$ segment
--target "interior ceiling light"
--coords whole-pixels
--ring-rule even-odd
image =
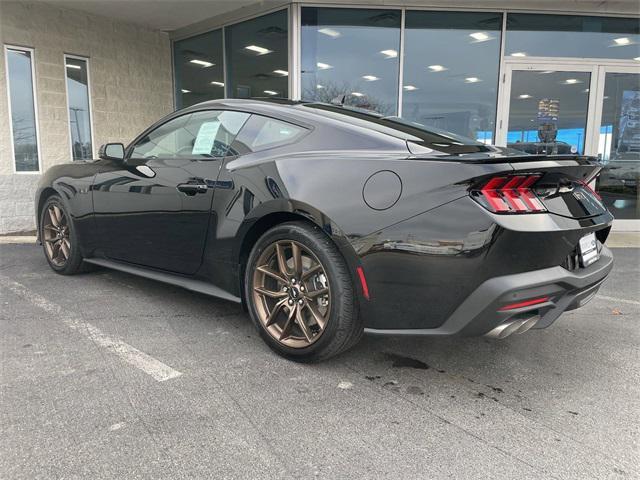
[[[278,75],[284,76],[288,76],[288,71],[283,70],[279,69],[277,69],[272,72]]]
[[[341,34],[339,31],[329,28],[322,28],[317,31],[332,38],[337,38],[341,36]]]
[[[528,99],[532,97],[531,95],[527,94],[522,94],[517,97],[520,99]]]
[[[629,45],[632,43],[629,37],[621,37],[613,40],[616,46],[624,46]]]
[[[384,55],[387,58],[395,58],[398,56],[398,52],[396,50],[390,49],[386,49],[388,50],[383,50],[379,52]]]
[[[316,89],[324,89],[324,86],[320,84],[317,84],[316,87]]]
[[[589,88],[585,88],[587,89],[582,90],[582,93],[589,93],[590,89]]]
[[[65,64],[66,68],[75,69],[81,70],[81,66],[72,64]]]
[[[203,68],[207,68],[215,65],[216,64],[206,61],[197,59],[193,59],[189,61],[191,63],[202,66]]]
[[[428,68],[433,72],[439,72],[447,70],[447,68],[442,65],[431,65],[426,68]]]
[[[510,56],[515,57],[525,57],[528,55],[524,52],[515,52],[510,55]]]
[[[269,95],[277,95],[278,93],[278,92],[271,90],[264,90],[263,92]]]
[[[351,95],[357,97],[363,97],[364,95],[363,93],[359,92],[351,92]]]
[[[407,91],[414,91],[418,89],[416,86],[410,85],[406,85],[402,88]]]
[[[181,89],[181,92],[186,94],[187,93],[191,93],[191,91],[186,89]]]
[[[263,55],[267,54],[272,53],[272,50],[267,49],[267,48],[255,45],[250,45],[243,48],[255,52],[259,55]]]
[[[469,34],[469,36],[474,39],[474,43],[487,41],[493,39],[490,35],[485,32],[476,32]]]
[[[317,67],[322,70],[328,69],[332,68],[332,66],[328,64],[320,62],[317,62]]]
[[[477,77],[466,77],[465,79],[465,83],[476,83],[481,81],[481,79]]]
[[[373,75],[365,75],[361,77],[367,81],[376,81],[380,78]]]
[[[633,58],[633,60],[638,61],[640,62],[640,56],[638,57]]]
[[[578,79],[572,78],[568,78],[570,79],[566,79],[563,83],[569,85],[581,83]]]
[[[213,85],[221,87],[224,87],[224,83],[223,82],[215,81],[211,81],[213,82],[209,82]]]

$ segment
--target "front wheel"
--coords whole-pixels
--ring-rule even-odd
[[[363,329],[359,318],[353,283],[344,260],[334,244],[318,227],[301,222],[289,222],[275,227],[265,233],[256,243],[250,255],[245,273],[245,296],[251,317],[261,336],[274,351],[288,358],[299,361],[319,361],[338,354],[352,346],[360,338]]]
[[[52,195],[46,201],[40,214],[40,238],[43,245],[45,256],[51,268],[57,273],[65,275],[71,275],[85,270],[80,251],[75,227],[71,218],[60,198],[56,195]]]

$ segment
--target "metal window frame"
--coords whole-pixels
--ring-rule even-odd
[[[69,100],[68,82],[66,62],[67,58],[77,60],[84,61],[86,65],[87,79],[87,88],[89,115],[89,122],[92,157],[96,157],[96,147],[94,135],[94,128],[93,105],[91,91],[91,78],[89,57],[79,55],[63,53],[63,59],[65,71],[65,91],[67,108],[67,112],[69,131],[69,137],[70,157],[71,161],[76,161],[73,157],[73,145],[71,127],[71,118]],[[79,159],[83,161],[88,159]]]
[[[3,50],[5,66],[6,87],[7,95],[7,104],[9,120],[9,126],[12,164],[13,166],[13,173],[22,175],[42,174],[42,151],[40,141],[39,118],[36,75],[35,66],[36,61],[35,48],[8,44],[5,44]],[[38,170],[30,171],[18,171],[16,164],[13,125],[13,121],[11,107],[11,91],[8,58],[8,54],[9,50],[27,52],[30,54],[32,83],[32,93],[34,109],[34,119],[36,135],[36,144],[38,155]]]

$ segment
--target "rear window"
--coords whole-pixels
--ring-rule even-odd
[[[232,148],[236,151],[236,154],[242,154],[264,150],[293,143],[299,139],[307,130],[299,126],[275,119],[254,114],[248,120],[236,138]]]
[[[372,129],[407,141],[410,149],[412,144],[452,154],[487,152],[495,151],[495,148],[472,139],[414,122],[410,122],[396,116],[385,116],[365,110],[335,105],[319,103],[309,103],[302,106],[313,108],[316,112],[335,119]]]

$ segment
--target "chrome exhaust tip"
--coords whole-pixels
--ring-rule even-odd
[[[509,320],[499,325],[484,335],[491,338],[503,339],[513,334],[520,334],[527,331],[537,324],[541,317],[537,314],[531,317],[522,319]]]

